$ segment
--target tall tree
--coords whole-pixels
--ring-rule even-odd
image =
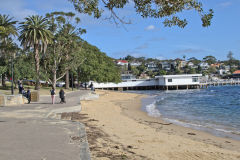
[[[228,60],[227,63],[230,67],[230,72],[232,73],[236,70],[234,69],[233,68],[233,64],[234,66],[236,61],[235,58],[234,59],[233,54],[230,50],[229,53],[227,55]],[[237,64],[238,66],[238,63]]]
[[[70,12],[67,13],[63,12],[53,12],[48,14],[45,16],[49,19],[50,29],[52,32],[54,37],[51,45],[49,45],[47,52],[48,52],[47,56],[45,58],[45,63],[46,62],[44,66],[50,77],[49,76],[49,81],[53,84],[54,89],[55,88],[56,84],[56,81],[60,79],[64,76],[66,77],[66,84],[65,86],[68,90],[69,86],[69,72],[67,72],[71,69],[81,61],[79,54],[81,53],[79,53],[81,49],[81,45],[79,45],[79,41],[81,41],[80,36],[81,34],[85,32],[85,30],[73,25],[77,25],[80,20],[78,17],[75,17],[75,14]],[[75,21],[71,20],[74,18]]]
[[[7,69],[7,64],[10,56],[11,57],[13,58],[13,55],[10,54],[13,53],[13,48],[14,50],[15,46],[12,42],[12,37],[18,35],[17,30],[15,24],[16,26],[17,21],[14,21],[12,17],[10,17],[7,15],[1,15],[0,13],[0,62],[0,73],[2,76],[2,84],[5,88],[5,73]]]
[[[213,56],[210,55],[203,58],[204,63],[205,62],[209,64],[209,65],[213,64],[217,62],[217,59]]]
[[[51,41],[52,37],[52,34],[50,30],[48,30],[48,23],[47,18],[42,17],[42,16],[37,15],[35,16],[30,16],[26,18],[25,17],[25,21],[20,23],[21,24],[19,28],[20,30],[20,35],[19,39],[21,43],[21,45],[25,48],[33,48],[35,61],[36,79],[35,91],[39,89],[40,75],[40,54],[41,52],[45,53],[47,46]]]
[[[124,8],[128,4],[133,2],[136,13],[141,15],[144,18],[160,18],[158,19],[166,18],[163,22],[165,26],[174,26],[185,27],[188,23],[186,19],[181,19],[178,15],[179,13],[190,10],[195,10],[200,15],[202,22],[202,26],[205,27],[209,26],[211,24],[211,20],[213,16],[213,11],[211,8],[207,14],[203,9],[202,3],[197,0],[153,0],[155,1],[147,0],[135,0],[131,1],[125,0],[68,0],[72,2],[75,8],[78,12],[83,13],[94,16],[95,18],[99,18],[104,11],[105,10],[110,11],[110,17],[108,17],[113,19],[115,23],[130,23],[119,17],[116,11],[118,9]]]

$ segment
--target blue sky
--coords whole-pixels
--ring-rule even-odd
[[[87,33],[81,37],[99,48],[109,56],[116,58],[123,57],[129,54],[137,57],[142,56],[161,59],[169,59],[182,58],[184,54],[187,58],[194,57],[201,59],[208,55],[212,55],[221,60],[227,59],[226,55],[231,51],[233,52],[235,58],[240,59],[240,23],[239,19],[240,13],[240,0],[202,0],[204,8],[208,9],[212,8],[215,11],[211,26],[207,28],[202,28],[200,18],[197,13],[190,11],[185,12],[180,16],[187,18],[190,23],[183,29],[176,27],[164,27],[161,19],[144,19],[135,13],[131,2],[126,9],[118,11],[118,13],[121,17],[125,17],[127,20],[131,20],[132,24],[121,26],[117,26],[104,18],[108,17],[108,12],[104,14],[103,18],[97,20],[86,15],[78,14],[81,19],[80,27],[87,29]],[[66,0],[0,0],[0,14],[8,14],[12,16],[17,20],[22,21],[26,16],[35,14],[44,15],[49,12],[56,11],[71,11],[75,12],[72,4]]]

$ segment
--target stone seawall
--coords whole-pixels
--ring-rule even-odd
[[[0,107],[9,106],[20,105],[25,103],[26,101],[25,97],[24,99],[23,96],[21,94],[17,95],[2,95],[4,94],[0,95]]]

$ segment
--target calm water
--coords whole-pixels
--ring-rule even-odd
[[[209,87],[208,89],[194,90],[163,91],[149,91],[143,92],[152,95],[148,98],[143,100],[143,109],[151,116],[160,117],[166,120],[176,124],[184,126],[202,130],[213,133],[219,136],[224,136],[229,137],[240,140],[240,86],[220,86],[218,87]]]

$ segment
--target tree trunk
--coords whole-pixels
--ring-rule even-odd
[[[5,74],[4,72],[2,75],[2,85],[4,89],[6,87]]]
[[[69,70],[66,71],[65,82],[65,89],[69,89]]]
[[[55,90],[56,88],[56,75],[57,73],[55,68],[53,71],[53,79],[52,83],[53,81],[52,86]]]
[[[77,89],[81,88],[80,87],[79,75],[80,73],[78,68],[77,73]]]
[[[36,75],[36,79],[35,90],[39,90],[40,88],[39,84],[40,78],[40,65],[39,67],[40,63],[39,53],[38,46],[36,43],[34,48],[35,52],[35,63]]]

